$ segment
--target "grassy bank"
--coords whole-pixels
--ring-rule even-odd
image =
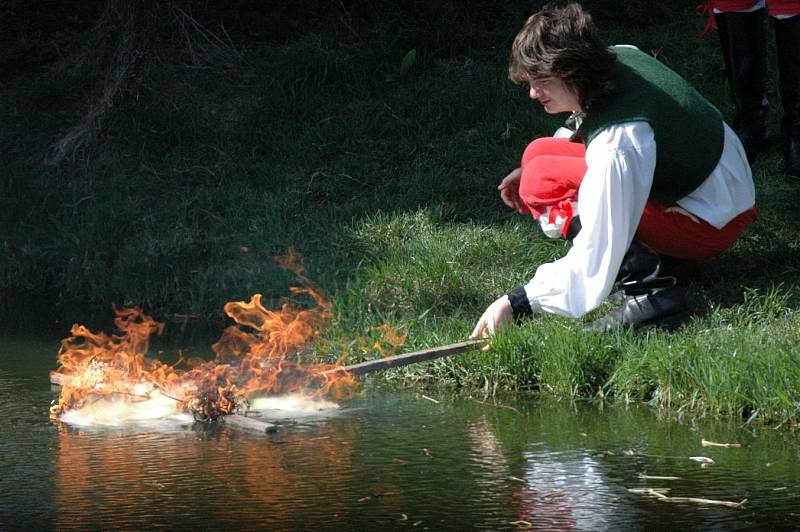
[[[248,38],[244,32],[217,42],[196,33],[170,42],[138,70],[127,93],[106,110],[97,142],[50,167],[43,163],[53,145],[86,116],[87,103],[95,101],[104,72],[73,67],[82,48],[8,78],[0,88],[0,224],[4,257],[0,267],[0,316],[7,328],[25,326],[66,332],[72,321],[108,328],[111,303],[139,305],[176,328],[189,315],[215,331],[223,328],[222,304],[261,292],[272,305],[287,295],[294,278],[271,259],[293,245],[305,256],[306,273],[333,302],[333,318],[319,338],[319,350],[354,360],[374,357],[381,325],[389,324],[408,336],[404,350],[464,339],[489,301],[530,278],[538,265],[566,253],[566,244],[544,239],[530,221],[506,210],[494,189],[531,138],[552,132],[559,123],[530,103],[525,90],[505,80],[506,49],[529,7],[514,4],[502,9],[445,2],[424,8],[389,8],[380,15],[351,2],[276,38]],[[515,327],[495,340],[492,349],[386,375],[401,382],[543,391],[565,397],[609,397],[649,402],[681,413],[734,415],[750,421],[796,422],[800,413],[798,329],[798,188],[779,176],[780,158],[772,152],[754,167],[762,215],[731,251],[703,265],[703,283],[694,288],[698,319],[679,333],[592,335],[581,331],[582,323],[549,316]],[[680,2],[616,9],[597,4],[597,16],[610,42],[628,42],[654,54],[690,80],[730,117],[731,109],[716,35],[698,39],[703,22]]]

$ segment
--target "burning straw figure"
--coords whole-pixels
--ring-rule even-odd
[[[717,110],[677,74],[647,54],[631,46],[605,47],[591,19],[577,3],[561,8],[547,7],[529,18],[513,43],[509,69],[510,80],[530,85],[530,97],[540,103],[548,114],[569,112],[570,138],[539,138],[529,145],[522,158],[521,167],[511,172],[498,186],[503,202],[522,213],[531,213],[551,235],[571,239],[572,247],[562,259],[540,266],[530,282],[499,298],[486,309],[470,337],[492,334],[514,317],[546,312],[577,318],[599,306],[618,282],[624,296],[620,306],[588,326],[600,330],[651,325],[670,329],[678,327],[690,317],[682,279],[664,265],[706,259],[726,251],[756,215],[754,184],[742,144]]]
[[[292,294],[309,295],[317,305],[307,309],[286,302],[278,310],[269,310],[262,305],[260,294],[254,294],[249,302],[231,302],[225,305],[225,313],[237,323],[227,328],[222,337],[213,347],[216,356],[212,361],[190,360],[190,369],[182,370],[147,357],[150,336],[163,332],[163,325],[137,309],[115,308],[117,335],[94,333],[80,325],[73,325],[71,338],[64,339],[58,360],[60,367],[50,378],[62,387],[59,401],[51,409],[52,418],[58,419],[70,411],[91,410],[85,417],[111,424],[128,420],[165,417],[184,412],[193,414],[196,420],[213,420],[243,409],[249,398],[285,396],[299,394],[312,399],[327,395],[344,397],[354,388],[355,380],[346,372],[331,371],[342,367],[337,364],[303,365],[292,359],[316,336],[320,325],[327,317],[329,303],[313,289],[293,287]]]

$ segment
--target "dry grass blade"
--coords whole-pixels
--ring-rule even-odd
[[[636,488],[632,488],[627,490],[632,493],[652,496],[660,501],[675,503],[689,503],[706,505],[723,506],[733,508],[741,508],[747,501],[747,499],[737,502],[702,498],[692,497],[676,497],[664,495],[670,488],[646,488],[642,489]]]
[[[67,130],[63,137],[51,145],[49,152],[45,158],[45,163],[56,167],[69,158],[74,160],[80,153],[86,156],[93,147],[104,128],[107,111],[117,104],[136,82],[134,75],[148,45],[149,29],[148,22],[156,18],[145,6],[126,0],[110,0],[92,31],[96,41],[93,46],[87,46],[86,50],[76,59],[77,64],[72,64],[72,68],[91,68],[92,75],[103,74],[99,84],[99,95],[90,103],[87,113],[81,121]]]
[[[658,496],[665,496],[666,493],[670,491],[670,488],[629,488],[627,491],[631,493],[638,494]]]
[[[507,409],[519,414],[521,413],[519,410],[513,407],[506,405],[502,405],[490,403],[488,402],[475,399],[472,399],[473,402],[484,405],[489,406],[491,406],[495,408],[502,408]]]
[[[701,440],[701,445],[704,447],[709,447],[714,446],[712,447],[734,448],[740,448],[743,446],[738,443],[719,443],[702,439]]]
[[[189,53],[192,58],[193,66],[197,68],[205,68],[211,65],[221,63],[228,68],[243,60],[243,55],[236,47],[230,36],[223,26],[221,29],[226,39],[223,39],[203,25],[188,13],[175,5],[174,11],[182,32],[184,36]],[[195,46],[192,34],[201,36],[202,41]]]

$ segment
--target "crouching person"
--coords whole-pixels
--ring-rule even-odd
[[[548,235],[569,238],[573,244],[564,258],[539,266],[532,280],[496,300],[486,309],[471,334],[471,339],[491,334],[514,318],[545,312],[577,318],[598,307],[617,284],[619,307],[588,326],[603,331],[621,328],[651,326],[674,329],[687,321],[690,313],[682,280],[666,264],[708,259],[728,249],[756,216],[755,195],[751,172],[742,144],[717,110],[680,76],[647,54],[629,46],[606,47],[591,20],[577,3],[561,8],[547,7],[529,18],[513,43],[509,69],[510,80],[530,85],[529,95],[550,114],[571,113],[566,123],[572,132],[569,138],[541,138],[530,144],[523,154],[521,167],[511,172],[498,187],[505,204],[537,219]]]

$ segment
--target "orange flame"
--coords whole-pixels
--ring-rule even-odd
[[[398,348],[404,344],[407,337],[407,334],[400,333],[397,328],[388,324],[384,324],[373,328],[373,329],[381,334],[381,338],[375,341],[372,348],[380,353],[384,359],[393,355],[394,355]],[[389,345],[388,349],[384,347],[384,343]]]
[[[313,298],[317,306],[306,309],[285,301],[279,310],[267,310],[262,304],[260,293],[253,295],[249,302],[228,302],[223,309],[238,325],[228,327],[212,348],[216,356],[214,360],[203,362],[193,358],[186,371],[172,366],[146,357],[152,333],[162,334],[164,326],[139,310],[114,307],[119,335],[92,332],[84,326],[73,325],[70,337],[62,341],[58,359],[60,368],[50,376],[62,385],[59,401],[50,409],[53,418],[101,398],[135,402],[147,401],[159,396],[172,400],[178,410],[192,413],[198,419],[212,419],[235,412],[251,397],[272,396],[298,392],[313,397],[332,395],[339,398],[353,390],[356,381],[345,372],[327,372],[342,366],[335,364],[302,365],[286,357],[298,354],[317,334],[322,324],[329,315],[330,304],[314,289],[293,287],[291,291],[295,296],[305,294]],[[297,257],[291,253],[283,264],[292,266]],[[293,271],[298,274],[303,270],[295,265]]]

